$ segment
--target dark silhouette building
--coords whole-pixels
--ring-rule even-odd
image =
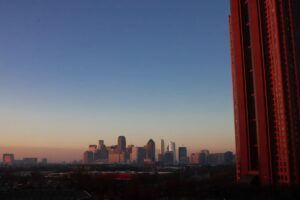
[[[146,145],[145,147],[146,153],[146,159],[148,159],[152,161],[153,162],[155,162],[155,143],[151,138]]]
[[[179,164],[187,164],[188,162],[187,152],[187,148],[185,147],[179,147],[178,150],[179,160]]]
[[[170,151],[168,151],[164,153],[162,162],[163,162],[164,165],[174,165],[174,152]]]
[[[91,151],[85,151],[83,154],[83,163],[85,164],[89,164],[93,162],[94,160],[94,153]]]
[[[125,152],[126,150],[126,140],[125,136],[119,136],[118,139],[118,150],[121,152]]]
[[[131,163],[136,164],[143,164],[144,162],[145,157],[146,159],[146,151],[144,147],[132,147],[132,153],[130,155],[130,159]]]
[[[199,163],[203,166],[207,165],[209,164],[208,160],[209,154],[210,156],[209,150],[201,150],[199,156]]]
[[[106,163],[108,160],[108,151],[104,143],[104,140],[99,140],[99,142],[98,147],[94,153],[94,162],[101,163]]]
[[[235,129],[237,160],[237,179],[241,181],[255,176],[259,182],[264,184],[277,183],[300,183],[300,140],[299,136],[300,126],[300,6],[300,0],[231,0],[231,14],[229,18],[231,41],[231,52],[235,121]]]
[[[229,151],[228,151],[224,153],[224,164],[230,164],[234,163],[234,156],[233,152]]]

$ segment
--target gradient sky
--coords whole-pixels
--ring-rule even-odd
[[[115,144],[118,135],[125,135],[128,143],[140,146],[145,144],[149,138],[154,138],[158,147],[161,137],[167,141],[175,141],[177,145],[184,145],[194,152],[207,147],[212,151],[234,150],[234,141],[228,23],[229,4],[227,0],[105,0],[25,0],[1,0],[0,5],[0,144],[0,153],[6,151],[15,152],[17,158],[23,156],[24,149],[31,149],[30,155],[51,155],[55,152],[74,149],[74,159],[81,157],[77,150],[85,150],[88,144],[97,143],[97,139],[104,139],[107,146]],[[65,156],[60,160],[72,158]]]

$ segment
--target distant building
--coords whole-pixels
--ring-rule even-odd
[[[12,165],[14,162],[14,154],[10,154],[7,153],[3,154],[3,164],[8,165]]]
[[[162,156],[165,152],[165,144],[163,139],[161,139],[161,149],[160,153]]]
[[[225,160],[224,159],[224,153],[212,153],[214,154],[209,154],[208,159],[208,164],[212,166],[221,165],[223,165]]]
[[[145,147],[146,153],[146,159],[148,159],[152,161],[153,162],[155,162],[155,143],[151,138],[146,145]]]
[[[16,166],[20,166],[24,164],[23,160],[14,160],[13,164]]]
[[[99,140],[99,144],[97,149],[95,153],[94,154],[94,162],[97,163],[107,163],[108,159],[108,151],[105,145],[104,144],[104,140]]]
[[[169,142],[168,149],[169,152],[173,152],[173,160],[174,164],[175,164],[177,160],[176,159],[176,147],[175,142]]]
[[[134,146],[135,145],[128,145],[126,149],[126,163],[130,161],[130,155],[132,154],[132,150]]]
[[[119,136],[118,139],[118,150],[121,152],[125,152],[126,150],[126,140],[125,136]]]
[[[190,156],[190,164],[200,164],[200,153],[192,153]]]
[[[173,165],[174,163],[174,152],[172,151],[167,151],[163,156],[163,164],[166,165]]]
[[[125,164],[126,162],[126,153],[124,152],[114,151],[110,150],[112,151],[108,151],[108,163],[113,164]]]
[[[97,145],[89,145],[89,151],[93,151],[91,152],[95,153],[97,149]]]
[[[209,155],[210,153],[210,151],[206,149],[202,150],[201,149],[200,153],[205,153],[203,154]]]
[[[42,166],[43,165],[47,165],[48,163],[48,162],[47,158],[42,158],[41,161]]]
[[[93,162],[94,160],[94,153],[91,151],[85,151],[83,155],[83,163],[85,164],[89,164]]]
[[[138,164],[143,164],[144,160],[146,157],[146,151],[144,147],[133,147],[132,150],[132,154],[131,152],[130,159],[131,163]]]
[[[38,159],[34,157],[30,157],[26,158],[23,158],[23,164],[26,165],[37,165],[38,163]]]
[[[180,147],[178,148],[179,160],[179,164],[184,165],[182,164],[187,164],[188,162],[187,152],[187,148],[185,147]]]
[[[104,148],[105,148],[104,141],[105,140],[99,140],[98,149],[100,149],[100,150]]]
[[[229,151],[228,151],[224,153],[224,163],[226,164],[230,164],[234,163],[234,157],[233,152]]]
[[[164,162],[163,161],[164,154],[160,154],[162,153],[158,154],[158,159],[156,159],[160,162]]]
[[[199,164],[204,165],[208,165],[209,150],[202,150],[200,151],[199,160]]]

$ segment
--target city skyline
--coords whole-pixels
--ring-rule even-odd
[[[119,151],[119,145],[118,145],[120,137],[127,137],[123,135],[122,136],[118,136],[116,142],[107,144],[103,138],[91,142],[86,146],[81,149],[71,149],[67,148],[61,149],[37,147],[30,148],[26,147],[21,147],[15,148],[15,150],[11,152],[12,147],[0,147],[0,153],[5,154],[13,154],[16,160],[21,160],[24,158],[30,158],[34,157],[40,160],[47,158],[50,163],[72,163],[74,162],[79,163],[83,161],[82,156],[82,152],[89,151],[93,152],[103,147],[108,148],[113,148]],[[191,149],[186,146],[182,144],[177,144],[176,142],[163,139],[156,141],[151,139],[145,140],[143,144],[135,144],[130,142],[126,143],[127,139],[125,139],[126,149],[130,147],[142,148],[146,148],[149,141],[153,141],[154,143],[163,141],[167,141],[168,145],[164,149],[164,154],[161,151],[162,146],[158,145],[155,148],[155,156],[157,160],[160,155],[164,155],[165,152],[173,151],[175,148],[175,153],[174,157],[175,161],[179,161],[179,148],[185,148],[188,155],[195,153],[199,154],[204,151],[208,151],[212,153],[229,152],[235,152],[229,149],[222,149],[210,151],[205,149],[204,147],[200,147],[196,149]],[[169,148],[169,144],[174,145],[173,149]],[[43,151],[46,149],[52,153],[47,155],[47,151]]]
[[[6,150],[10,147],[9,152],[33,152],[39,155],[41,150],[47,158],[55,152],[58,156],[80,152],[93,140],[105,137],[108,144],[113,144],[117,135],[124,134],[133,144],[142,145],[147,138],[153,138],[156,142],[163,138],[167,138],[179,145],[183,144],[192,150],[209,149],[213,151],[234,150],[234,137],[228,25],[229,1],[192,1],[188,2],[176,1],[153,1],[149,2],[132,0],[127,2],[95,2],[41,1],[2,1],[0,8],[0,24],[4,27],[0,32],[0,89],[1,93],[0,110],[0,132],[3,138],[0,142],[0,149]]]

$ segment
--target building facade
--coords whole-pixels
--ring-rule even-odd
[[[149,161],[155,162],[156,158],[155,160],[155,143],[151,138],[147,143],[145,147],[146,153],[146,159],[151,160]]]
[[[146,152],[144,147],[133,147],[132,149],[132,153],[130,155],[130,159],[131,163],[136,164],[143,164],[144,162],[145,157],[146,159]]]
[[[179,159],[177,160],[179,160],[179,164],[183,165],[188,163],[187,150],[187,148],[185,147],[179,147],[178,150]]]
[[[91,151],[85,151],[83,154],[83,163],[85,164],[89,164],[93,162],[94,160],[94,153]]]
[[[162,161],[164,165],[174,165],[174,152],[172,151],[168,151],[164,153]]]
[[[200,164],[200,153],[191,153],[190,158],[190,164]]]
[[[235,124],[237,179],[241,181],[245,177],[255,177],[261,184],[282,183],[300,183],[300,146],[299,142],[300,122],[300,12],[300,0],[231,0],[231,13],[229,17],[233,87]]]
[[[108,163],[111,164],[125,164],[126,162],[126,154],[125,152],[113,151],[108,151]]]
[[[23,158],[23,165],[31,165],[29,166],[33,165],[37,165],[38,163],[38,158],[33,157],[29,157],[27,158]]]
[[[199,163],[204,166],[209,164],[208,160],[209,154],[210,156],[209,150],[201,150],[200,152],[199,159]]]
[[[13,164],[15,160],[14,159],[14,154],[10,154],[6,153],[7,154],[3,154],[3,164],[8,165],[12,165]]]
[[[176,146],[175,142],[169,142],[168,148],[168,152],[173,152],[173,160],[174,164],[173,162],[174,165],[177,161],[176,152]]]
[[[125,152],[126,150],[126,140],[125,136],[119,136],[118,139],[118,143],[117,147],[118,145],[118,150],[121,152]]]
[[[164,155],[163,154],[165,153],[165,146],[164,139],[161,139],[161,149],[160,154]]]

